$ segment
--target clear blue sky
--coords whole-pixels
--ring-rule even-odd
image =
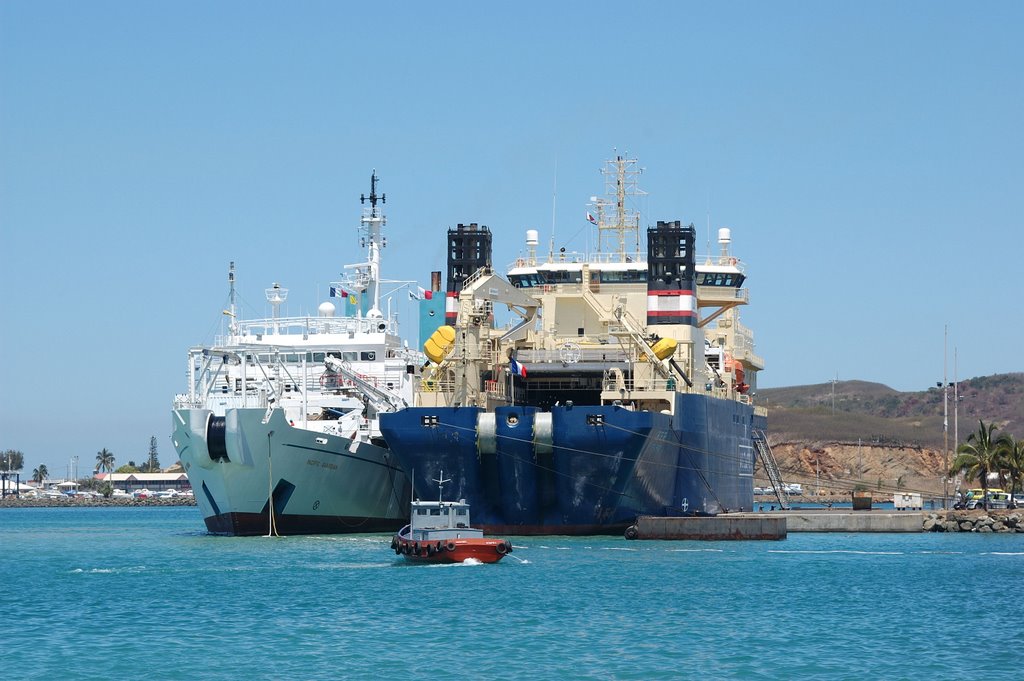
[[[943,377],[943,326],[949,324],[949,375],[956,346],[961,377],[1023,370],[1020,255],[1024,250],[1024,4],[1017,2],[638,3],[72,2],[0,1],[0,261],[5,283],[0,308],[0,446],[25,452],[26,473],[41,463],[61,475],[74,454],[86,472],[104,446],[121,462],[144,459],[153,434],[164,466],[176,460],[169,438],[171,397],[185,388],[187,347],[212,340],[222,318],[227,261],[236,260],[245,316],[264,315],[263,289],[276,281],[291,289],[289,314],[313,312],[344,264],[358,261],[358,197],[376,167],[389,201],[385,274],[427,282],[431,270],[444,268],[444,229],[459,222],[483,222],[495,232],[495,263],[506,263],[519,254],[527,228],[551,235],[553,186],[557,175],[556,240],[571,249],[585,247],[585,203],[604,188],[598,170],[615,147],[641,159],[647,220],[677,219],[732,228],[736,254],[747,263],[752,304],[742,314],[768,364],[761,387],[822,383],[834,377],[877,381],[901,390],[922,390]]]

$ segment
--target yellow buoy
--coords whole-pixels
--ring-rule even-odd
[[[424,352],[430,360],[436,364],[440,363],[444,358],[452,349],[454,343],[456,332],[452,326],[445,325],[438,328],[424,344]]]
[[[677,347],[677,340],[670,338],[662,338],[655,343],[651,348],[652,351],[659,360],[663,360],[673,355]]]

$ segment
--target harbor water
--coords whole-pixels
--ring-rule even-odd
[[[1024,672],[1024,603],[1018,593],[1024,577],[1024,536],[991,534],[792,534],[784,541],[691,542],[627,541],[617,537],[513,537],[514,552],[496,565],[407,565],[390,550],[388,535],[226,538],[207,535],[195,507],[151,508],[0,508],[0,559],[4,678],[35,679],[307,679],[452,678],[595,679],[711,678],[775,679],[950,678],[1019,678]]]

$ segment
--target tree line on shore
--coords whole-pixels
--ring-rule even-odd
[[[995,434],[997,428],[994,423],[985,424],[984,420],[979,420],[979,429],[968,435],[967,440],[957,446],[957,455],[947,473],[952,477],[962,472],[969,479],[977,480],[983,490],[984,508],[988,509],[988,494],[990,477],[994,475],[998,478],[1000,486],[1005,487],[1008,481],[1011,494],[1011,500],[1016,501],[1015,493],[1024,481],[1024,439],[1017,439],[1007,433]]]
[[[94,471],[106,473],[138,473],[161,472],[157,448],[157,437],[151,436],[148,458],[139,465],[134,460],[130,460],[125,464],[115,469],[116,458],[112,452],[105,447],[96,453],[95,461],[96,465]],[[0,470],[6,473],[17,472],[24,469],[25,456],[23,452],[13,449],[9,449],[0,454]],[[109,497],[113,492],[113,486],[111,482],[100,482],[92,475],[77,481],[81,489],[94,489]],[[49,479],[50,473],[46,464],[40,464],[37,468],[33,469],[30,478],[33,482],[40,484]]]

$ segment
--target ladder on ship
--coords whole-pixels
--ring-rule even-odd
[[[782,476],[767,439],[766,433],[762,430],[755,429],[753,432],[753,441],[768,479],[780,504],[781,510],[788,510],[788,506],[783,488]]]

